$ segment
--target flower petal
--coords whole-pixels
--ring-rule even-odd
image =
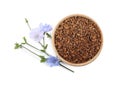
[[[39,26],[41,31],[46,32],[48,32],[52,30],[52,27],[51,26],[47,24],[42,24],[42,22]]]
[[[49,59],[48,57],[46,62],[48,66],[49,65],[51,67],[55,66],[59,66],[60,63],[58,58],[54,57],[55,56],[50,56]]]
[[[39,28],[34,28],[36,29],[32,29],[30,33],[30,38],[38,42],[44,37],[44,32],[39,30],[41,29]]]

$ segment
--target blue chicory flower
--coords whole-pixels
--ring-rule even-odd
[[[48,66],[49,65],[51,67],[55,66],[59,66],[60,64],[60,63],[59,59],[53,56],[49,56],[49,59],[48,57],[46,62]]]
[[[38,42],[40,42],[40,41],[44,36],[44,32],[39,29],[41,28],[34,28],[36,29],[32,29],[30,33],[30,38]]]
[[[39,26],[40,30],[44,32],[48,32],[52,30],[52,27],[48,24],[42,24],[42,22]]]
[[[40,40],[44,37],[44,33],[47,32],[51,31],[52,29],[52,27],[51,26],[47,24],[42,24],[42,22],[39,26],[39,27],[36,28],[31,30],[30,34],[30,38],[31,38],[36,41],[39,42],[40,42]]]

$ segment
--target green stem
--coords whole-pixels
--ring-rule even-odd
[[[31,28],[28,22],[27,24],[28,26],[31,31]]]
[[[44,44],[43,46],[41,42],[38,43],[44,48]]]
[[[29,23],[26,17],[25,20],[30,30],[31,30],[30,24]]]
[[[32,45],[28,43],[26,43],[27,45],[39,51],[41,50]],[[50,55],[45,51],[44,52],[42,51],[44,53],[48,56]]]
[[[44,53],[48,56],[51,56],[45,51]]]
[[[32,47],[37,50],[40,51],[39,49],[32,45],[28,43],[26,43],[28,46]]]
[[[45,38],[43,36],[43,46],[45,46]]]
[[[37,54],[34,52],[23,46],[21,47],[23,48],[37,56],[41,58],[42,58],[42,56]]]
[[[61,66],[66,69],[74,73],[74,71],[66,67],[60,63],[60,67]]]

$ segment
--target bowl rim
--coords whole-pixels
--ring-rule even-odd
[[[59,59],[64,63],[69,64],[67,65],[78,66],[83,66],[88,64],[94,61],[99,55],[103,47],[103,34],[99,26],[96,22],[96,21],[89,17],[83,14],[73,14],[69,15],[60,20],[58,23],[55,27],[52,34],[52,45],[57,57],[59,58],[57,59]],[[72,17],[73,16],[81,16],[91,20],[98,26],[101,36],[101,45],[99,50],[93,58],[83,63],[75,64],[77,63],[72,63],[64,59],[59,55],[55,46],[54,40],[56,40],[54,38],[55,32],[61,22],[62,22],[66,19],[70,17]]]

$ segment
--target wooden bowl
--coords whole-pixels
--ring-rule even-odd
[[[52,42],[53,40],[53,46],[56,53],[59,59],[63,62],[70,65],[77,66],[82,66],[88,64],[97,58],[99,54],[101,51],[103,43],[103,38],[102,33],[99,26],[97,24],[94,20],[87,16],[80,14],[75,14],[68,16],[64,18],[59,22],[55,28],[53,33],[53,37]]]

